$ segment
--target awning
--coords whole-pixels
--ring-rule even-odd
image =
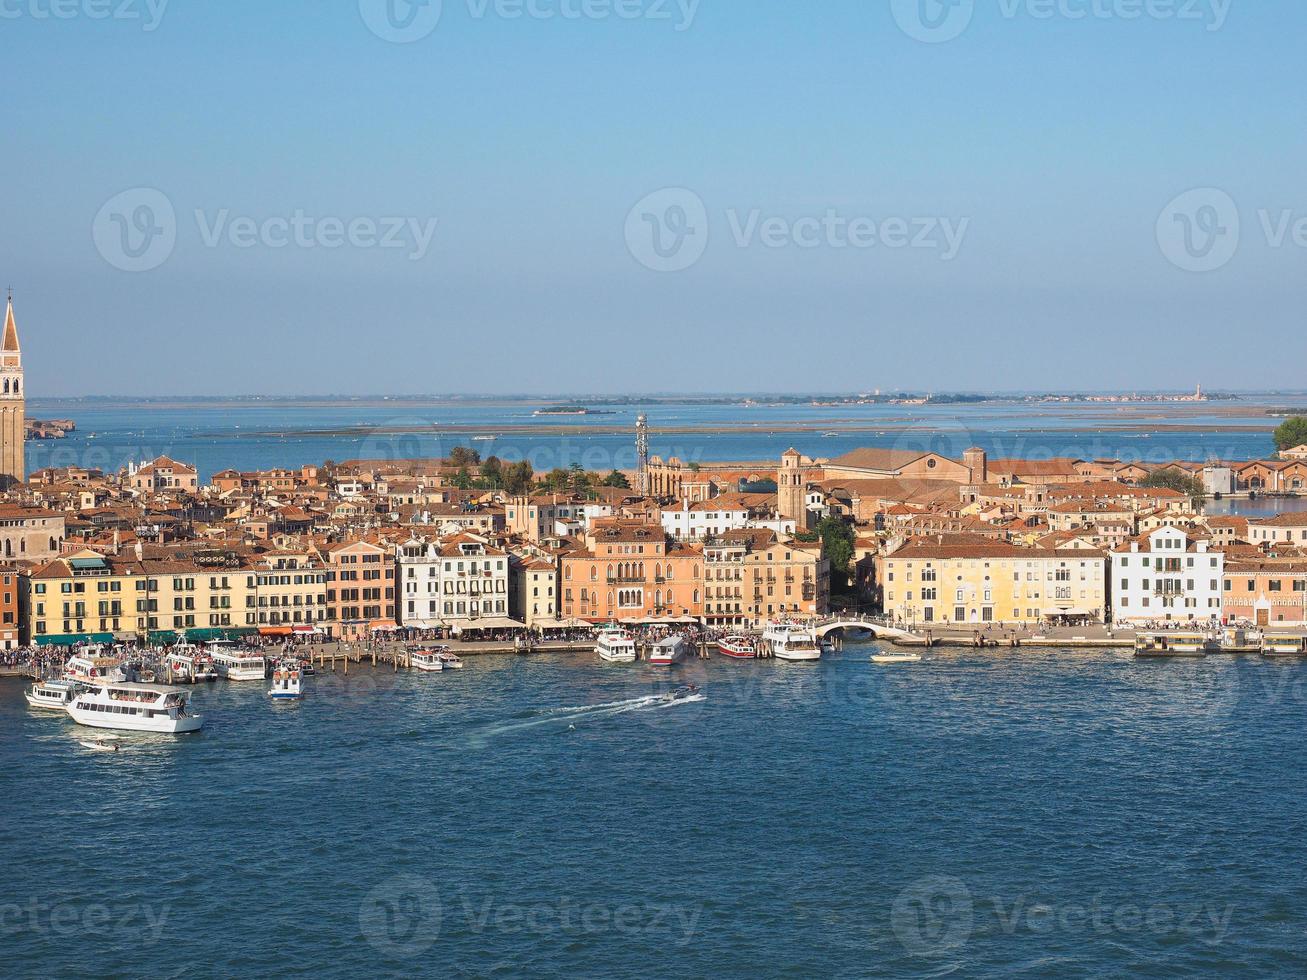
[[[295,625],[292,629],[293,633],[298,635],[321,634],[326,633],[321,627],[314,625]]]
[[[552,630],[586,628],[593,628],[594,624],[585,620],[573,618],[563,620],[540,623],[535,624],[542,630]]]
[[[504,617],[493,617],[469,621],[455,625],[455,630],[461,632],[497,629],[525,629],[525,623]]]
[[[371,632],[397,632],[400,628],[395,622],[388,620],[375,620],[370,623],[368,627]]]
[[[1090,616],[1094,614],[1088,610],[1077,608],[1068,608],[1066,609],[1047,609],[1043,612],[1045,616],[1080,617]]]
[[[258,631],[261,636],[287,636],[292,634],[292,629],[288,626],[271,626],[269,627],[260,627]]]

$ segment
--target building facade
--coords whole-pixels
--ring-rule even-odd
[[[882,586],[885,612],[901,621],[918,625],[936,623],[945,625],[1030,624],[1047,620],[1078,623],[1104,623],[1107,609],[1106,568],[1103,553],[1084,550],[1049,550],[1025,548],[997,541],[980,544],[937,543],[929,539],[915,539],[877,561],[877,577]]]
[[[1166,525],[1132,540],[1129,545],[1111,552],[1113,603],[1113,616],[1117,623],[1166,622],[1216,623],[1222,616],[1224,553],[1209,550],[1208,539],[1195,537],[1172,525]]]

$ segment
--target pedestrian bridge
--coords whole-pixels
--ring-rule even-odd
[[[915,638],[913,633],[892,625],[887,618],[870,616],[837,616],[821,620],[814,624],[814,629],[821,638],[838,630],[860,630],[870,632],[878,639],[886,639],[890,640],[910,638]]]

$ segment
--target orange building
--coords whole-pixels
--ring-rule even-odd
[[[566,554],[561,561],[562,616],[595,622],[693,619],[699,621],[703,614],[704,553],[699,547],[670,540],[660,525],[615,521],[598,523],[585,537],[586,549]]]
[[[339,544],[328,552],[326,602],[334,636],[359,636],[376,629],[394,629],[396,625],[395,589],[396,561],[393,548],[361,540]]]

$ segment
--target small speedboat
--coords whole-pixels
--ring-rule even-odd
[[[311,660],[302,658],[299,662],[301,672],[303,676],[313,676],[316,674],[316,670]]]
[[[88,750],[102,752],[116,752],[120,750],[115,736],[109,735],[94,739],[79,740],[79,744]]]
[[[436,654],[442,664],[444,669],[461,669],[465,666],[463,660],[447,649]]]
[[[922,661],[922,655],[914,653],[899,652],[897,653],[890,653],[872,654],[870,658],[871,662],[881,664],[915,663]]]
[[[672,702],[685,700],[700,692],[701,688],[697,685],[689,684],[677,688],[663,695],[662,700],[665,702]]]

